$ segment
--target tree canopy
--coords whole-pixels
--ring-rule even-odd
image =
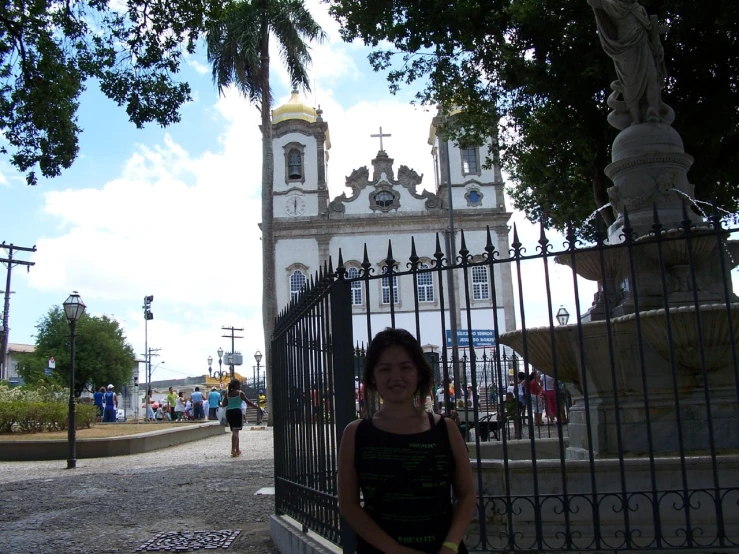
[[[522,209],[530,220],[563,229],[569,220],[581,224],[594,209],[608,203],[607,189],[611,184],[602,171],[610,160],[610,147],[618,131],[607,124],[609,84],[616,78],[612,62],[600,48],[592,10],[584,0],[462,0],[454,2],[447,0],[330,0],[332,14],[341,23],[344,40],[360,39],[374,48],[369,60],[376,71],[387,71],[391,92],[402,86],[422,83],[415,101],[463,109],[457,139],[472,140],[493,136],[499,143],[505,168],[510,172],[514,184],[509,190],[517,208]],[[663,41],[669,78],[662,99],[676,111],[675,129],[682,135],[686,151],[697,159],[689,174],[699,199],[716,198],[719,205],[736,213],[739,202],[739,57],[734,55],[739,37],[739,3],[715,3],[710,6],[688,0],[643,0],[642,5],[669,27]],[[609,219],[609,209],[601,213]]]
[[[115,385],[117,390],[130,381],[136,362],[133,348],[128,342],[118,322],[105,315],[95,317],[84,313],[76,327],[75,354],[75,392],[78,396],[89,383],[93,390],[109,384]],[[51,378],[58,383],[67,387],[71,361],[70,342],[70,328],[62,308],[55,306],[36,325],[37,330],[35,352],[22,357],[19,368],[19,375],[28,383],[34,383],[41,380],[48,381],[51,377],[44,376],[44,370],[47,366],[49,358],[54,357],[56,363]]]
[[[45,177],[58,176],[63,169],[69,168],[77,156],[79,128],[77,114],[80,96],[89,81],[95,81],[106,96],[121,106],[125,105],[130,121],[140,127],[152,121],[164,126],[180,120],[179,107],[191,98],[189,84],[175,81],[184,52],[193,53],[207,21],[219,17],[223,3],[216,0],[129,0],[122,4],[106,0],[42,0],[33,2],[5,2],[0,12],[0,129],[8,143],[1,151],[10,155],[11,163],[25,173],[28,184],[37,184],[37,170]]]

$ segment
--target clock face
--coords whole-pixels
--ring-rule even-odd
[[[296,195],[291,195],[286,197],[285,202],[285,210],[288,216],[299,216],[303,214],[306,210],[306,206],[305,201],[302,196]]]

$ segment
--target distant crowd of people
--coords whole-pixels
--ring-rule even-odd
[[[175,391],[173,387],[169,387],[167,395],[159,401],[154,401],[152,397],[152,389],[147,390],[149,402],[145,404],[147,411],[146,419],[150,421],[163,422],[173,422],[211,420],[218,420],[218,407],[223,407],[223,400],[227,395],[226,389],[219,392],[216,387],[212,387],[211,391],[206,394],[200,391],[200,387],[196,386],[193,392],[187,397],[183,391]],[[261,423],[266,401],[264,391],[260,390],[258,402],[262,405],[257,407],[257,423]],[[247,402],[242,402],[242,418],[245,422]]]

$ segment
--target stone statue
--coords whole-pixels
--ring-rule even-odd
[[[601,44],[605,52],[613,59],[618,79],[610,84],[614,92],[608,98],[608,104],[613,110],[608,117],[609,124],[621,130],[631,125],[647,122],[657,122],[671,124],[674,119],[674,111],[660,99],[666,76],[664,54],[659,35],[664,29],[659,28],[655,16],[648,16],[644,7],[636,0],[587,0],[594,10]]]

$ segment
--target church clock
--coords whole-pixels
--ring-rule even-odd
[[[286,197],[285,202],[285,210],[288,216],[300,216],[304,214],[306,209],[305,201],[302,196],[296,195],[291,195]]]

